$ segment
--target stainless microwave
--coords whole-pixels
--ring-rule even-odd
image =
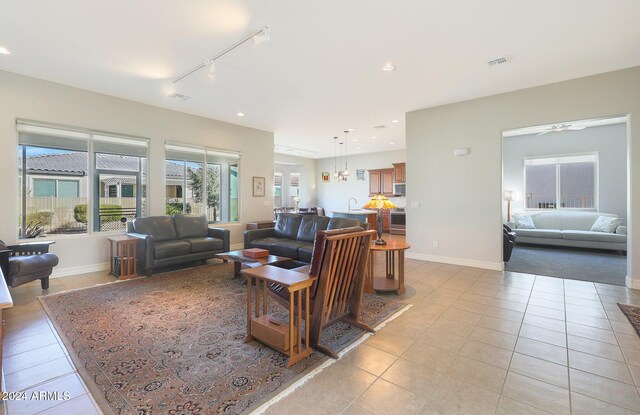
[[[405,183],[394,183],[393,186],[394,191],[394,195],[399,196],[405,196],[406,193],[405,188]]]

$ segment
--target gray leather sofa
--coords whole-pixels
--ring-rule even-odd
[[[170,217],[166,216],[145,217],[137,218],[127,224],[127,235],[139,237],[142,241],[138,247],[138,274],[143,269],[146,275],[150,276],[155,268],[205,260],[212,258],[218,253],[230,251],[230,235],[229,230],[209,227],[206,216],[177,214]]]
[[[269,254],[288,257],[306,263],[310,263],[312,255],[315,236],[319,230],[331,230],[357,226],[369,230],[369,224],[351,218],[331,218],[323,216],[305,215],[290,213],[281,213],[276,216],[275,228],[248,230],[244,232],[244,248],[259,248],[269,250]]]

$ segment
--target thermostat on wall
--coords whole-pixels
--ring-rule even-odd
[[[454,151],[454,155],[457,156],[465,156],[469,154],[470,152],[469,148],[456,148]]]

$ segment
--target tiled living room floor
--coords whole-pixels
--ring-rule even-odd
[[[640,340],[615,302],[640,305],[640,292],[622,287],[530,275],[491,271],[420,261],[406,260],[407,293],[400,299],[414,306],[332,366],[268,410],[268,414],[516,414],[520,413],[631,414],[640,412]],[[42,293],[37,283],[11,289],[15,304],[5,315],[4,364],[7,390],[68,390],[74,399],[65,402],[55,401],[8,402],[9,414],[86,414],[99,413],[35,298]],[[104,273],[82,275],[52,280],[49,294],[116,280]]]

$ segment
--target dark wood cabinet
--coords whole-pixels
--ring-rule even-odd
[[[406,163],[393,163],[394,169],[394,182],[397,183],[405,183],[406,179]]]
[[[382,223],[383,227],[383,232],[390,232],[390,210],[388,209],[385,209],[381,210]]]
[[[394,171],[393,167],[388,169],[381,169],[369,170],[369,190],[370,196],[380,193],[386,196],[392,196],[394,193],[393,189]]]

